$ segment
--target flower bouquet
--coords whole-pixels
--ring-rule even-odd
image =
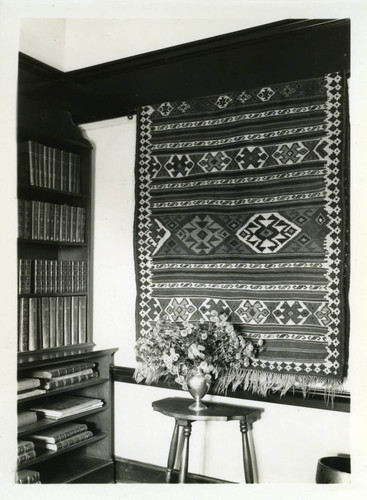
[[[239,379],[238,374],[242,373],[241,379],[261,348],[262,340],[258,341],[256,345],[236,332],[234,327],[228,320],[228,315],[211,311],[209,321],[173,323],[165,317],[157,322],[148,334],[139,338],[136,344],[136,352],[139,359],[139,364],[133,375],[138,382],[144,380],[149,384],[157,381],[161,378],[174,381],[181,385],[184,390],[188,389],[189,379],[194,375],[200,374],[209,386],[214,378],[218,381],[216,388],[223,392],[230,385],[234,386]]]

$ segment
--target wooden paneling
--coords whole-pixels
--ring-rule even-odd
[[[37,73],[37,62],[26,56],[20,54],[20,93],[70,110],[77,124],[114,118],[132,113],[141,105],[213,94],[316,76],[335,71],[350,71],[350,23],[349,19],[337,20],[302,19],[283,21],[148,53],[65,73],[59,72],[42,64]]]

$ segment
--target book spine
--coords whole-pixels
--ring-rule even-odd
[[[46,238],[45,229],[45,219],[46,221],[45,214],[45,208],[47,204],[48,203],[41,202],[37,202],[38,210],[38,220],[37,218],[38,224],[38,232],[37,239],[45,240]]]
[[[61,205],[60,208],[60,241],[67,241],[67,212],[66,214],[67,209],[66,205]]]
[[[66,346],[71,344],[71,297],[64,297],[64,345]]]
[[[49,325],[50,337],[49,347],[51,348],[56,347],[56,297],[50,297],[49,299],[50,321]]]
[[[62,189],[63,191],[67,191],[68,187],[68,167],[69,169],[68,162],[68,153],[64,151],[61,151],[61,163],[62,183]]]
[[[59,264],[60,263],[56,260],[54,261],[53,262],[53,282],[52,286],[54,293],[59,293],[58,282]]]
[[[71,299],[71,344],[78,344],[79,340],[79,336],[78,332],[79,328],[78,317],[79,311],[78,296],[72,296]]]
[[[56,346],[59,347],[64,345],[64,297],[56,297],[56,327],[55,325],[56,333]]]
[[[29,325],[29,298],[20,298],[19,303],[19,310],[18,315],[19,313],[18,334],[18,352],[24,352],[28,350]]]
[[[73,153],[69,152],[68,155],[68,188],[67,188],[69,192],[73,192],[73,173],[74,169],[73,160]]]
[[[25,201],[21,199],[18,199],[18,237],[21,238],[25,238]]]
[[[98,377],[98,373],[96,372],[92,372],[94,373],[80,375],[76,375],[72,377],[61,380],[51,380],[45,383],[44,388],[47,390],[55,389],[57,388],[70,386],[74,384],[86,381],[92,378],[96,378]]]
[[[76,228],[77,222],[77,207],[72,206],[71,208],[70,206],[70,241],[75,242],[76,242],[76,232],[77,226]]]
[[[58,293],[61,293],[65,291],[64,288],[64,277],[63,279],[64,271],[64,261],[60,261],[58,264]]]
[[[54,293],[53,285],[54,275],[54,261],[52,260],[48,260],[48,266],[47,285],[47,293]]]
[[[55,149],[54,152],[54,161],[55,181],[55,189],[60,190],[62,189],[61,176],[61,152],[59,149]]]
[[[27,462],[35,458],[36,457],[36,453],[35,450],[32,450],[28,452],[20,455],[17,458],[17,465]]]
[[[66,367],[61,367],[56,369],[45,371],[36,371],[32,372],[32,377],[47,378],[55,378],[76,373],[95,367],[95,362],[86,362],[72,366],[70,365]]]
[[[27,294],[31,293],[31,259],[18,259],[18,294]]]
[[[79,299],[79,343],[82,344],[87,342],[87,297],[85,296],[80,296]]]
[[[55,148],[51,148],[51,187],[52,189],[56,189],[56,150]]]
[[[53,241],[60,241],[61,236],[60,223],[60,205],[55,204],[53,205],[54,217],[53,236]]]
[[[35,151],[36,145],[37,144],[32,141],[28,141],[28,155],[29,175],[29,182],[31,186],[33,186],[37,185],[35,166]]]
[[[17,396],[17,400],[21,400],[27,398],[37,396],[46,393],[46,390],[42,389],[32,389],[34,390],[27,391],[23,393],[18,393]]]
[[[50,308],[49,297],[41,297],[41,326],[42,330],[41,333],[41,337],[42,343],[41,344],[42,348],[50,348]]]
[[[17,450],[18,455],[20,455],[28,452],[34,450],[35,446],[35,444],[31,441],[25,441],[22,443],[18,443]]]
[[[37,299],[33,297],[29,299],[29,328],[28,349],[31,351],[38,349],[38,314]]]

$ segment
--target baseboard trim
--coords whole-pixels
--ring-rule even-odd
[[[165,468],[160,466],[119,457],[115,457],[115,475],[116,483],[165,483]],[[231,482],[196,474],[189,473],[187,480],[188,483],[210,484],[215,483],[231,483]],[[178,471],[174,471],[173,476],[173,482],[178,483]]]

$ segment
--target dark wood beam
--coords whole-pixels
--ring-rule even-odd
[[[336,20],[314,19],[288,19],[282,21],[164,49],[63,73],[41,64],[38,74],[35,62],[20,54],[20,94],[71,110],[76,124],[110,119],[131,114],[140,106],[169,100],[187,99],[203,95],[208,95],[317,76],[336,71],[350,72],[350,23],[348,19]]]

